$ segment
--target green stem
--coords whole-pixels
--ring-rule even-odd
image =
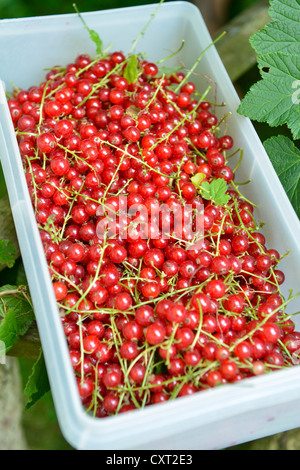
[[[178,85],[175,89],[175,93],[179,93],[178,92],[183,85],[188,81],[190,77],[193,73],[197,67],[202,58],[208,49],[217,43],[226,33],[224,30],[211,44],[210,44],[204,49],[197,59],[194,64],[185,76],[184,78]]]
[[[150,15],[150,17],[148,21],[135,40],[132,45],[129,51],[128,55],[132,54],[136,47],[141,37],[144,35],[150,24],[153,20],[162,4],[164,1],[165,0],[160,0],[160,1],[154,12]]]
[[[161,59],[155,63],[158,65],[166,61],[167,60],[168,60],[179,53],[183,48],[185,44],[185,40],[182,40],[182,42],[180,46],[177,50],[166,57],[162,59]]]

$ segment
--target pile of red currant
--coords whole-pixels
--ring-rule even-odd
[[[47,72],[44,82],[27,90],[17,90],[8,101],[34,211],[42,240],[82,404],[98,418],[161,402],[294,365],[300,349],[300,336],[290,315],[285,314],[287,302],[280,291],[285,275],[277,266],[281,256],[276,249],[269,247],[254,218],[254,205],[243,196],[234,182],[235,173],[227,163],[235,145],[230,135],[223,135],[212,104],[201,95],[188,75],[181,71],[165,74],[155,64],[140,58],[136,59],[136,78],[128,73],[129,59],[121,52],[113,52],[101,58],[80,55],[65,67],[57,66]]]

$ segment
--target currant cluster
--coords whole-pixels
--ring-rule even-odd
[[[285,278],[278,266],[280,255],[276,249],[269,247],[254,218],[254,205],[242,196],[234,182],[234,172],[228,163],[234,144],[232,136],[223,134],[212,104],[199,93],[187,74],[179,71],[166,75],[153,63],[138,57],[134,79],[128,72],[129,60],[122,52],[113,52],[99,59],[82,54],[65,67],[55,67],[47,72],[44,82],[27,90],[16,90],[8,102],[17,137],[29,191],[41,236],[82,403],[98,418],[146,406],[293,365],[300,346],[300,336],[291,317],[285,311],[287,303],[280,290]],[[202,188],[216,181],[225,182],[225,202],[218,202]],[[186,209],[191,223],[185,225]],[[200,220],[202,230],[194,230]],[[195,176],[199,177],[199,185],[195,185]]]

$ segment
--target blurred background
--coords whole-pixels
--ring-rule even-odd
[[[230,25],[234,28],[244,28],[246,38],[244,44],[236,41],[235,54],[240,47],[244,47],[243,53],[245,64],[242,70],[229,70],[234,84],[241,98],[246,93],[252,84],[259,80],[260,76],[256,64],[256,60],[248,45],[248,39],[253,31],[247,30],[247,23],[248,11],[255,12],[253,17],[256,21],[255,11],[261,11],[257,7],[263,7],[265,13],[268,2],[260,0],[197,0],[190,2],[197,5],[205,20],[212,37]],[[72,450],[62,436],[58,425],[50,391],[32,407],[28,410],[21,413],[21,424],[24,435],[24,446],[29,449],[36,450]],[[73,2],[58,0],[0,0],[0,19],[68,13],[74,13]],[[146,4],[157,3],[157,1],[125,0],[77,0],[76,5],[80,12],[101,10]],[[24,275],[21,260],[18,260],[13,271],[0,273],[0,285],[10,282],[9,275],[12,282],[20,281]],[[19,358],[18,361],[21,378],[24,387],[34,361],[29,359]],[[254,124],[262,140],[266,138],[271,134],[277,133],[279,129],[272,129],[262,124]],[[5,194],[6,190],[3,178],[0,173],[0,198]],[[230,43],[226,47],[221,53],[227,54],[228,64],[232,63],[229,49]],[[262,26],[253,22],[251,26],[259,30]],[[258,10],[250,10],[256,7]]]
[[[31,16],[49,15],[74,12],[72,1],[48,0],[41,2],[38,0],[0,0],[0,10],[1,18],[11,18]],[[227,19],[253,4],[256,0],[200,0],[191,3],[196,3],[207,18],[213,29],[226,19]],[[158,3],[155,1],[144,1],[134,0],[130,1],[112,0],[77,0],[76,5],[81,12],[88,11],[100,10],[147,4]]]

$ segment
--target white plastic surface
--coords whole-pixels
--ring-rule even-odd
[[[64,436],[75,449],[152,449],[165,450],[220,449],[300,426],[300,370],[298,366],[193,395],[162,404],[101,420],[93,419],[84,412],[79,399],[47,267],[29,196],[13,128],[5,101],[4,88],[0,82],[0,154],[22,255],[33,301],[57,415]],[[210,47],[196,71],[200,76],[192,76],[201,91],[210,84],[204,76],[210,76],[217,85],[217,98],[213,87],[211,96],[218,102],[226,101],[226,107],[218,108],[221,117],[231,111],[227,131],[235,138],[235,149],[244,148],[244,158],[237,175],[238,182],[251,179],[251,184],[242,187],[244,195],[259,206],[255,218],[266,223],[263,230],[269,246],[277,249],[282,253],[291,252],[280,265],[286,275],[286,294],[290,288],[296,293],[299,289],[300,270],[299,221],[278,179],[259,139],[250,121],[236,113],[239,99],[214,47]],[[79,53],[95,53],[94,46],[76,14],[2,21],[0,23],[0,77],[8,90],[12,83],[22,88],[37,84],[45,78],[43,68],[71,63]],[[137,45],[136,51],[146,53],[149,60],[156,61],[178,49],[183,38],[186,42],[183,50],[164,65],[175,65],[179,59],[188,67],[192,66],[203,49],[212,42],[198,9],[188,2],[174,1],[162,5],[155,19]],[[112,49],[127,52],[155,9],[156,5],[143,6],[83,14],[89,26],[98,32],[106,47],[113,41]],[[290,309],[300,312],[300,298],[291,304]],[[298,314],[295,319],[300,329],[300,319]]]

